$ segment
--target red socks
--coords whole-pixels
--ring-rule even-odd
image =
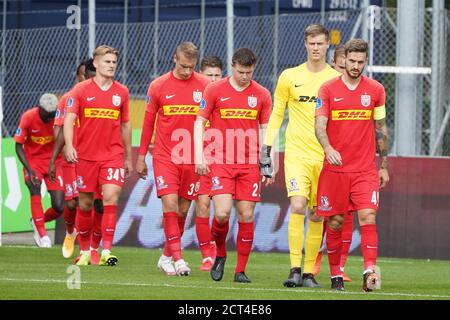
[[[211,257],[211,231],[209,223],[209,218],[196,217],[195,223],[196,227],[196,235],[197,233],[198,242],[202,257],[204,259],[208,257]]]
[[[93,211],[92,215],[93,219],[93,226],[90,243],[90,247],[94,249],[98,249],[100,242],[102,238],[102,222],[103,214],[99,213],[94,210]]]
[[[52,221],[56,219],[61,215],[55,211],[51,206],[50,208],[48,208],[44,214],[44,218],[45,222],[46,222]]]
[[[74,210],[70,210],[66,207],[68,206],[64,206],[64,219],[67,233],[72,234],[74,230],[76,213],[76,209]]]
[[[76,220],[76,224],[78,232],[78,238],[79,246],[81,251],[87,251],[89,250],[90,240],[91,235],[92,223],[91,210],[87,211],[84,211],[79,208],[77,208]]]
[[[31,206],[31,210],[32,218],[37,229],[40,237],[42,237],[47,234],[46,233],[44,221],[44,214],[40,195],[32,195],[30,198]]]
[[[377,254],[378,238],[377,232],[375,224],[366,225],[360,226],[361,236],[361,249],[364,261],[364,269],[366,270],[372,266],[376,265]]]
[[[351,244],[353,231],[353,215],[351,214],[345,214],[344,217],[344,222],[342,230],[342,247],[340,265],[341,268],[344,268],[348,255]]]
[[[254,222],[248,222],[246,223],[242,222],[238,222],[239,227],[237,237],[237,263],[235,271],[236,273],[240,272],[244,272],[245,270],[252,247],[254,235]]]
[[[342,246],[342,229],[336,231],[327,226],[326,235],[327,233],[326,240],[327,250],[331,277],[342,276],[342,273],[340,269],[341,252]]]
[[[172,256],[175,262],[182,258],[181,249],[181,237],[178,216],[176,212],[164,212],[163,215],[163,225],[166,238],[166,245],[170,251],[170,253],[166,256]],[[164,255],[166,255],[166,247],[164,250]]]
[[[220,223],[214,218],[213,220],[211,232],[212,236],[212,238],[215,242],[216,243],[217,253],[216,255],[220,257],[226,257],[227,254],[226,249],[226,238],[228,233],[229,227],[229,220],[228,220],[224,223]]]
[[[117,210],[117,205],[105,205],[102,220],[101,226],[103,242],[102,247],[103,250],[109,250],[111,249],[115,231],[116,224]]]

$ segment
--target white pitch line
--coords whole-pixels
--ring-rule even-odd
[[[98,285],[109,286],[113,285],[120,286],[130,286],[153,287],[187,288],[188,289],[213,289],[237,291],[255,291],[278,292],[301,293],[309,293],[330,294],[334,295],[338,294],[347,295],[361,295],[396,296],[426,298],[450,298],[450,295],[439,295],[417,294],[413,294],[389,292],[373,292],[369,293],[345,291],[346,292],[333,292],[329,290],[292,289],[259,288],[239,287],[227,287],[203,286],[187,285],[159,284],[133,283],[123,282],[109,282],[107,283],[103,282],[81,281],[80,284],[93,285]],[[43,279],[26,279],[4,278],[0,278],[0,281],[23,282],[61,283],[67,283],[67,280]]]

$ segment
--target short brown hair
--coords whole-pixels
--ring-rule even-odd
[[[345,46],[343,44],[339,44],[341,45],[336,46],[333,57],[333,61],[336,61],[337,57],[341,55],[344,55],[345,57]]]
[[[108,54],[112,54],[116,55],[117,58],[119,58],[119,52],[114,48],[110,46],[106,45],[100,45],[94,50],[93,55],[93,59],[94,59],[98,56],[102,56]]]
[[[368,44],[365,40],[361,39],[350,39],[345,45],[345,55],[346,55],[351,52],[357,52],[366,53],[366,56],[368,56]]]
[[[235,65],[235,63],[238,63],[239,65],[246,66],[246,67],[255,65],[257,60],[256,56],[251,49],[247,48],[238,48],[234,53],[232,57],[232,65]]]
[[[309,36],[310,36],[314,37],[322,34],[325,35],[326,39],[329,40],[329,32],[327,28],[320,24],[311,24],[305,29],[304,34],[304,41],[306,41]]]
[[[200,64],[200,70],[202,71],[209,67],[216,68],[223,70],[223,64],[220,58],[216,56],[205,56],[202,60]]]
[[[194,43],[186,41],[179,44],[176,49],[176,54],[177,58],[180,53],[181,53],[188,59],[198,59],[198,50],[197,46]]]

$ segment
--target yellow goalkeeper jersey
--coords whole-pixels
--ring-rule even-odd
[[[314,124],[315,110],[318,92],[320,87],[324,82],[341,75],[340,73],[327,64],[322,71],[315,73],[309,71],[305,63],[298,66],[284,70],[279,77],[274,96],[274,107],[268,125],[265,144],[272,145],[277,134],[282,124],[286,107],[288,107],[288,123],[286,131],[285,156],[294,156],[306,159],[323,161],[324,157],[323,150],[315,135]]]

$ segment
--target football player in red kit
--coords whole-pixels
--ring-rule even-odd
[[[53,123],[57,107],[58,98],[52,94],[46,93],[41,96],[39,100],[39,106],[26,111],[22,116],[18,128],[14,137],[16,144],[15,148],[17,155],[23,166],[25,182],[30,192],[32,221],[31,221],[34,231],[34,237],[36,244],[40,247],[51,247],[51,241],[46,232],[45,227],[45,223],[53,220],[63,213],[64,203],[64,190],[61,167],[58,165],[55,172],[56,180],[50,181],[47,170],[54,145],[53,129]],[[44,180],[51,197],[52,206],[48,209],[44,213],[41,200],[41,183]]]
[[[95,77],[77,84],[71,91],[67,102],[64,123],[65,156],[68,161],[77,163],[77,185],[79,192],[79,206],[77,213],[79,241],[81,256],[76,265],[88,265],[91,261],[90,243],[92,224],[92,216],[91,211],[94,200],[94,192],[101,186],[103,197],[104,212],[102,222],[102,234],[103,244],[100,265],[115,266],[119,259],[111,253],[111,249],[115,230],[117,213],[117,204],[125,178],[127,178],[132,170],[131,155],[131,125],[129,117],[129,95],[128,88],[113,79],[116,70],[119,52],[111,47],[103,45],[96,48],[93,54],[94,65],[96,69]],[[81,125],[77,131],[77,142],[75,147],[73,142],[74,122],[77,117]]]
[[[388,148],[385,103],[385,91],[383,85],[372,79],[362,76],[368,57],[368,43],[360,39],[352,39],[345,44],[345,73],[341,76],[324,83],[320,89],[316,108],[315,129],[316,135],[325,152],[325,159],[318,186],[318,215],[328,217],[326,244],[331,275],[331,289],[336,290],[344,290],[343,273],[340,267],[342,244],[342,226],[345,214],[349,211],[357,211],[361,232],[361,248],[364,261],[363,290],[367,292],[377,288],[380,280],[376,265],[378,238],[376,227],[376,215],[379,204],[379,189],[385,187],[389,180],[387,152]],[[381,157],[381,165],[378,173],[375,165],[376,143]]]

